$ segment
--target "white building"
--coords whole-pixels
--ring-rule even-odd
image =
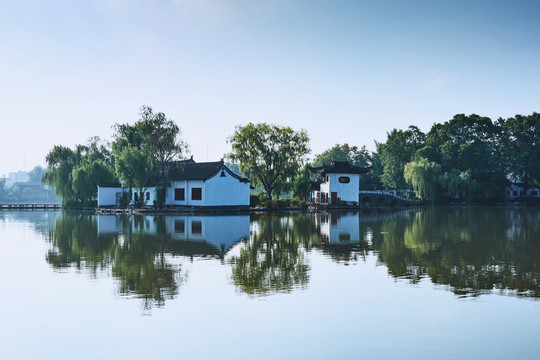
[[[360,175],[368,173],[371,167],[358,167],[351,165],[346,161],[342,161],[332,160],[328,165],[324,165],[320,167],[309,167],[310,171],[319,175],[317,181],[312,184],[312,201],[316,203],[335,205],[344,202],[357,203],[359,200],[359,187]]]
[[[168,187],[165,202],[165,206],[179,206],[212,208],[213,207],[232,207],[236,208],[249,207],[250,203],[250,193],[251,187],[248,179],[238,176],[225,166],[223,160],[216,162],[208,162],[196,163],[192,158],[188,160],[169,163],[169,171],[170,187]],[[119,184],[99,184],[98,189],[98,206],[118,206],[122,192],[130,191],[126,188],[122,188]],[[153,185],[145,189],[144,194],[140,194],[133,190],[131,205],[141,196],[143,196],[147,206],[152,206],[156,198],[156,189]]]

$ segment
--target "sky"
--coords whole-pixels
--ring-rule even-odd
[[[426,133],[434,123],[442,123],[461,113],[488,116],[493,120],[540,111],[540,1],[507,1],[331,0],[0,0],[0,176],[19,170],[30,170],[37,165],[45,166],[45,157],[54,145],[75,146],[95,135],[111,142],[115,123],[135,123],[142,105],[148,105],[176,122],[196,161],[217,161],[231,150],[227,140],[239,125],[263,122],[307,130],[311,140],[311,158],[336,144],[346,143],[375,150],[375,141],[384,142],[389,131],[415,125]]]

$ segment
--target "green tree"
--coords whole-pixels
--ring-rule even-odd
[[[181,158],[183,154],[187,151],[187,146],[180,138],[181,133],[180,129],[173,120],[167,118],[165,114],[160,112],[154,113],[152,108],[148,106],[142,106],[139,115],[139,119],[134,125],[126,124],[117,124],[114,126],[116,131],[114,136],[113,151],[117,157],[125,147],[131,147],[143,151],[147,156],[150,161],[151,168],[150,169],[152,175],[165,189],[169,181],[167,164],[172,161]]]
[[[532,183],[538,183],[540,180],[540,114],[535,112],[529,116],[517,115],[512,118],[498,120],[498,124],[503,128],[503,146],[507,168],[507,172],[512,175],[512,180],[518,182],[522,182],[526,188]]]
[[[326,150],[322,153],[315,156],[315,158],[313,162],[313,166],[322,166],[323,164],[327,164],[332,160],[347,161],[354,166],[363,167],[369,166],[371,163],[371,157],[368,151],[364,145],[360,150],[357,146],[350,146],[346,143],[342,145],[336,144],[331,148]]]
[[[468,116],[459,113],[451,120],[442,124],[434,124],[428,135],[426,144],[437,151],[439,155],[442,172],[452,172],[454,168],[460,173],[470,171],[469,181],[471,185],[478,184],[476,192],[474,196],[479,200],[495,199],[501,197],[507,183],[505,175],[505,160],[503,156],[501,142],[502,133],[501,127],[493,123],[491,119],[473,114]]]
[[[308,199],[310,192],[311,174],[312,175],[311,171],[306,167],[308,166],[303,166],[296,177],[294,179],[292,189],[294,197],[298,199]]]
[[[429,162],[427,159],[421,158],[421,159],[407,163],[404,168],[404,175],[405,181],[413,187],[413,189],[417,191],[420,198],[432,201],[436,201],[438,193],[438,180],[441,169],[440,165],[433,162]]]
[[[413,158],[416,152],[425,145],[426,135],[415,126],[409,126],[408,130],[399,130],[395,129],[391,132],[387,134],[387,139],[386,143],[376,143],[382,166],[381,184],[388,189],[400,189],[408,187],[403,175],[405,164],[409,163]]]
[[[255,185],[262,186],[271,201],[274,189],[282,189],[294,179],[304,162],[306,155],[310,152],[309,143],[309,137],[305,129],[295,132],[289,127],[281,127],[264,123],[256,124],[250,123],[245,126],[237,126],[233,135],[228,138],[228,142],[232,144],[232,151],[228,156],[232,161],[238,163],[241,171],[250,177]]]
[[[131,199],[132,187],[135,187],[139,193],[143,193],[146,186],[149,180],[149,176],[150,160],[147,154],[141,150],[130,146],[126,146],[116,155],[115,170],[120,181],[128,184],[130,197]]]
[[[97,185],[101,182],[111,182],[116,181],[113,169],[111,152],[107,147],[98,137],[94,137],[89,139],[88,145],[77,145],[73,150],[67,147],[57,145],[46,155],[47,169],[42,179],[43,183],[54,187],[57,195],[61,197],[64,205],[71,205],[75,206],[90,205],[97,194]]]

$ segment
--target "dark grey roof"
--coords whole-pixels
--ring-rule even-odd
[[[196,180],[206,180],[214,176],[220,171],[224,171],[241,182],[249,182],[248,180],[237,175],[225,166],[223,160],[216,162],[205,162],[197,163],[192,158],[188,160],[177,161],[169,163],[169,176],[171,181]]]
[[[121,184],[119,183],[98,183],[98,187],[105,188],[121,188]]]
[[[329,164],[324,164],[320,167],[307,167],[311,172],[320,174],[327,173],[333,173],[354,174],[364,174],[368,173],[371,169],[371,167],[357,167],[352,165],[347,161],[331,160]]]

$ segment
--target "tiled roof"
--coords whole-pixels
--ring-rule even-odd
[[[327,173],[332,173],[353,174],[363,174],[368,173],[371,169],[371,167],[357,167],[352,165],[347,161],[331,160],[329,164],[324,164],[320,167],[308,167],[311,172],[320,174]]]
[[[225,166],[223,160],[216,162],[205,162],[197,163],[192,158],[188,160],[176,161],[169,164],[170,169],[169,175],[171,181],[198,180],[206,180],[216,175],[221,169],[242,182],[248,182],[248,180],[237,175]]]

